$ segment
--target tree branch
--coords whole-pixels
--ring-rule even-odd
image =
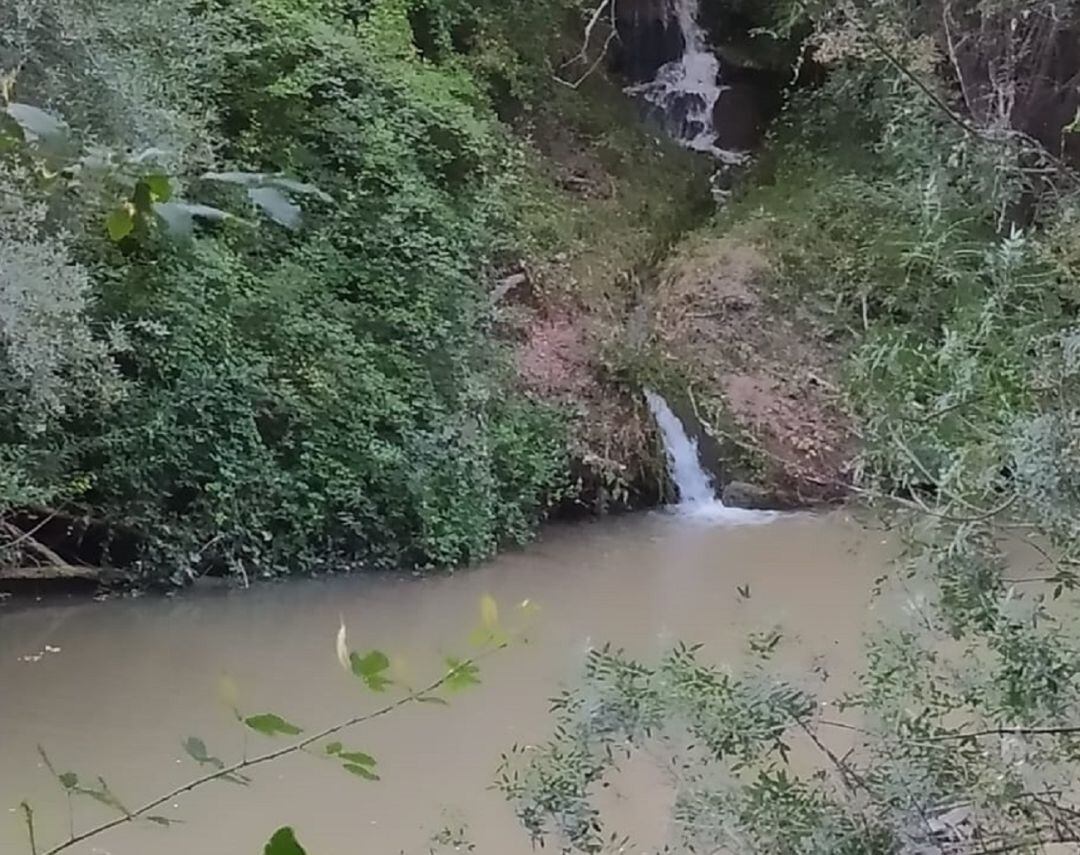
[[[556,73],[553,80],[571,89],[577,89],[594,73],[607,55],[612,43],[618,36],[616,0],[602,0],[592,13],[585,29],[583,43],[579,52],[560,66],[559,71],[577,62],[589,62],[588,51],[594,31],[601,19],[606,8],[610,11],[610,31],[597,57],[588,66],[582,75],[575,80],[566,80]]]
[[[916,740],[920,743],[930,743],[979,738],[994,736],[1000,737],[1013,736],[1058,735],[1080,735],[1080,726],[1036,727],[1002,727],[991,729],[943,734],[937,736],[923,737]]]
[[[114,828],[144,817],[151,811],[179,796],[192,791],[212,782],[236,775],[246,769],[273,761],[285,756],[302,751],[311,745],[339,732],[384,716],[411,703],[418,702],[438,690],[456,673],[477,661],[479,657],[468,660],[453,668],[422,690],[413,691],[399,699],[372,712],[356,716],[331,726],[291,744],[252,758],[247,758],[178,786],[166,793],[151,800],[135,810],[98,825],[71,837],[65,842],[43,851],[40,855],[56,855]]]

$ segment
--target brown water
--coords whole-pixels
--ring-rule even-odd
[[[660,654],[675,640],[704,642],[709,659],[735,663],[744,655],[746,633],[784,625],[778,664],[795,675],[850,673],[857,661],[859,636],[867,624],[869,589],[888,557],[881,537],[842,515],[789,517],[764,525],[724,527],[657,514],[551,530],[533,547],[456,576],[413,580],[346,578],[267,585],[247,591],[190,593],[179,597],[35,606],[0,605],[0,854],[28,852],[16,806],[25,797],[36,806],[41,841],[51,846],[67,835],[67,808],[35,751],[41,743],[59,766],[91,779],[102,774],[121,799],[136,805],[199,774],[179,743],[194,734],[227,761],[241,756],[243,735],[217,696],[219,676],[228,672],[238,685],[244,712],[274,711],[313,730],[376,705],[342,670],[334,655],[334,636],[343,615],[353,648],[381,647],[391,653],[398,671],[418,683],[439,674],[442,655],[469,653],[466,637],[476,622],[481,595],[492,594],[504,609],[527,598],[540,606],[529,645],[518,644],[483,664],[482,685],[453,699],[451,706],[419,705],[363,726],[342,739],[349,747],[377,755],[383,781],[366,783],[312,757],[300,755],[254,770],[252,787],[217,783],[178,799],[166,813],[185,822],[171,827],[125,826],[71,851],[83,855],[256,855],[274,827],[292,823],[313,855],[428,853],[428,837],[446,824],[466,824],[477,853],[511,855],[532,851],[509,806],[489,786],[500,752],[512,744],[542,740],[549,727],[546,698],[575,681],[589,645],[610,641],[646,658]],[[647,768],[630,773],[614,797],[644,836],[663,841],[666,795]],[[77,804],[76,828],[109,817],[103,807]],[[251,752],[273,746],[272,741],[253,735]],[[751,585],[749,601],[737,594],[740,585]]]

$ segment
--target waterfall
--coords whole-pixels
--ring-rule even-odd
[[[767,523],[778,518],[777,512],[751,510],[727,506],[718,498],[711,478],[701,465],[697,442],[688,436],[682,423],[662,396],[645,388],[644,396],[662,434],[668,463],[668,471],[679,493],[679,501],[675,508],[681,515],[711,524],[750,525]]]
[[[714,112],[718,99],[726,87],[720,83],[721,69],[719,60],[708,44],[705,32],[698,22],[698,0],[671,0],[673,6],[671,14],[681,30],[685,46],[681,57],[662,66],[652,81],[628,87],[627,93],[641,97],[649,104],[670,135],[685,147],[710,154],[728,163],[742,162],[744,154],[717,148]]]
[[[701,506],[718,502],[711,479],[700,464],[697,442],[688,436],[682,424],[663,397],[646,388],[644,396],[662,434],[667,456],[669,473],[678,490],[680,506]]]

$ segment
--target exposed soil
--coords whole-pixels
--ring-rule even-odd
[[[598,153],[598,143],[559,124],[535,126],[532,138],[554,183],[586,210],[585,220],[604,227],[547,258],[528,258],[494,287],[500,334],[514,346],[517,383],[525,394],[560,405],[575,415],[571,454],[577,465],[580,492],[586,505],[605,508],[646,504],[659,498],[664,479],[661,446],[639,392],[645,377],[670,378],[674,388],[663,388],[691,432],[701,438],[701,451],[722,485],[733,479],[754,481],[776,495],[778,505],[805,504],[836,499],[846,492],[848,462],[854,454],[849,419],[845,416],[835,382],[838,358],[809,318],[800,317],[798,307],[773,291],[769,262],[754,248],[703,230],[684,239],[645,286],[639,279],[641,254],[632,252],[650,237],[640,230],[648,224],[625,211],[626,197],[638,191],[643,172],[614,176]]]
[[[844,494],[854,447],[850,418],[845,414],[835,380],[839,358],[810,319],[800,317],[797,307],[771,291],[772,276],[768,262],[755,248],[726,239],[696,237],[666,263],[651,307],[655,333],[666,356],[685,368],[700,400],[714,403],[760,453],[764,480],[769,486],[795,493],[801,501],[831,500]],[[709,408],[702,405],[700,415],[707,419]]]
[[[520,381],[529,391],[546,398],[576,397],[595,390],[596,383],[586,331],[587,319],[582,317],[575,319],[565,313],[549,317],[538,316],[526,329],[526,336],[516,355],[516,366]]]

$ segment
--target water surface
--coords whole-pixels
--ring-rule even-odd
[[[678,640],[706,643],[704,656],[732,664],[744,657],[746,632],[785,627],[777,665],[804,680],[849,673],[857,662],[860,632],[867,624],[870,587],[888,557],[880,533],[865,531],[845,515],[783,517],[765,525],[733,526],[652,513],[601,523],[551,528],[537,544],[469,572],[427,579],[337,578],[259,586],[249,591],[195,592],[176,597],[0,607],[0,854],[27,852],[15,804],[26,797],[36,805],[40,835],[48,845],[64,838],[68,822],[64,805],[35,750],[43,744],[59,766],[90,778],[102,774],[121,798],[136,805],[200,772],[179,746],[182,739],[195,734],[227,761],[241,756],[243,735],[217,696],[219,675],[233,675],[246,713],[273,711],[313,730],[375,705],[342,670],[333,653],[339,615],[348,623],[351,647],[385,649],[417,684],[438,674],[442,656],[469,653],[466,637],[477,620],[479,598],[489,592],[504,609],[527,598],[540,606],[529,645],[516,645],[482,666],[482,685],[442,706],[413,707],[349,733],[342,741],[378,757],[383,781],[368,784],[310,756],[297,756],[254,770],[250,788],[218,783],[181,798],[165,813],[185,822],[170,828],[126,826],[71,851],[117,855],[257,855],[274,827],[294,824],[312,855],[428,853],[428,838],[446,823],[467,824],[476,852],[507,855],[532,852],[509,807],[488,787],[502,749],[543,739],[550,725],[545,700],[576,679],[589,645],[610,641],[648,659]],[[667,796],[648,769],[632,770],[613,795],[644,843],[662,843]],[[92,803],[76,808],[77,827],[108,815]],[[274,744],[252,735],[252,753]],[[749,584],[749,601],[736,591]]]

